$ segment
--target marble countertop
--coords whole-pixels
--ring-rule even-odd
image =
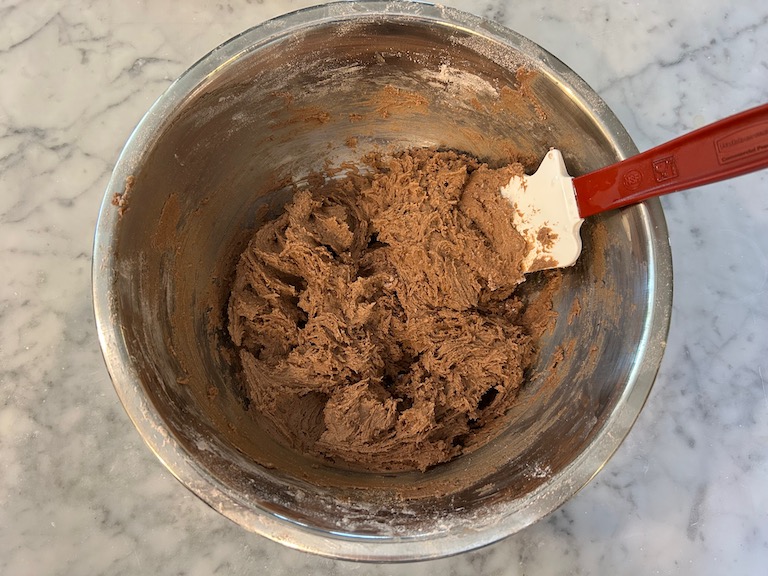
[[[432,574],[759,574],[768,560],[768,171],[664,198],[674,260],[674,309],[665,358],[650,399],[624,445],[591,484],[549,517],[518,534],[479,551],[421,564],[382,566],[337,562],[290,550],[238,528],[185,490],[143,444],[119,403],[101,358],[91,309],[90,270],[92,236],[101,198],[119,151],[142,114],[175,77],[211,48],[247,27],[311,2],[166,0],[112,1],[11,0],[0,3],[0,273],[0,473],[0,574]],[[642,150],[731,113],[768,101],[768,6],[767,2],[555,0],[525,2],[455,0],[447,4],[491,18],[533,39],[570,65],[607,101]]]

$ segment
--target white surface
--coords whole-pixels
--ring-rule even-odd
[[[249,26],[308,2],[92,1],[6,0],[0,4],[0,541],[0,574],[471,574],[764,574],[768,551],[768,176],[765,172],[664,199],[675,264],[674,311],[666,356],[650,400],[625,444],[593,482],[560,510],[518,535],[475,553],[418,565],[374,566],[335,562],[292,551],[241,530],[205,506],[177,483],[143,444],[119,404],[100,357],[90,305],[90,244],[101,196],[117,154],[141,115],[172,79],[211,48]],[[768,99],[768,2],[562,0],[465,2],[445,2],[490,17],[530,37],[565,61],[604,97],[642,149]]]
[[[526,272],[571,266],[577,261],[582,249],[580,230],[583,220],[580,216],[572,177],[568,173],[561,152],[553,147],[547,152],[538,168],[532,175],[513,176],[508,184],[501,187],[501,193],[515,206],[514,225],[527,241],[530,250],[522,264],[522,270]],[[543,230],[549,238],[547,242],[542,242],[539,236]]]

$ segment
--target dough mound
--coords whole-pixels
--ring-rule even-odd
[[[522,324],[522,304],[513,294],[523,278],[520,265],[527,243],[512,226],[512,207],[498,192],[513,174],[523,171],[519,164],[493,170],[473,158],[453,152],[414,149],[389,157],[369,157],[370,173],[354,175],[297,193],[282,215],[259,229],[239,261],[228,307],[228,330],[239,355],[252,408],[283,443],[308,454],[372,472],[423,470],[473,449],[488,438],[482,433],[502,418],[515,399],[534,352],[532,337]]]

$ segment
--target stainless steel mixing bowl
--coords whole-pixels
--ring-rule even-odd
[[[450,9],[408,2],[344,2],[302,10],[255,27],[212,51],[177,80],[143,118],[120,156],[102,206],[95,237],[93,283],[95,313],[104,357],[119,397],[146,443],[184,485],[215,509],[241,526],[290,546],[330,556],[370,560],[397,560],[437,557],[475,548],[516,532],[558,507],[594,476],[628,433],[648,394],[660,362],[668,326],[671,300],[671,262],[664,217],[657,201],[596,218],[584,228],[584,253],[577,266],[566,271],[554,302],[559,315],[555,328],[542,337],[540,355],[506,429],[485,447],[423,473],[367,474],[308,459],[281,447],[246,410],[224,323],[227,288],[238,255],[256,226],[278,213],[292,190],[329,166],[358,163],[364,152],[425,145],[460,149],[497,164],[508,159],[511,151],[521,152],[533,164],[553,145],[561,149],[572,174],[594,169],[637,151],[622,126],[590,88],[562,63],[523,37],[490,22]],[[532,299],[544,282],[533,276],[526,289]]]

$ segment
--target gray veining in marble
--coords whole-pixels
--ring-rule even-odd
[[[506,540],[474,553],[416,565],[378,566],[336,562],[292,551],[237,528],[182,488],[145,447],[118,402],[99,354],[90,303],[90,260],[93,229],[101,197],[118,152],[143,112],[172,80],[208,50],[247,27],[310,2],[227,2],[7,0],[0,2],[0,534],[0,574],[443,574],[447,575],[642,574],[764,574],[768,558],[768,171],[665,198],[675,269],[674,309],[666,356],[648,404],[620,451],[590,485],[549,518]],[[455,0],[446,4],[486,16],[525,34],[566,62],[601,94],[642,149],[768,99],[768,2],[702,0],[625,2],[552,0],[527,2]]]

